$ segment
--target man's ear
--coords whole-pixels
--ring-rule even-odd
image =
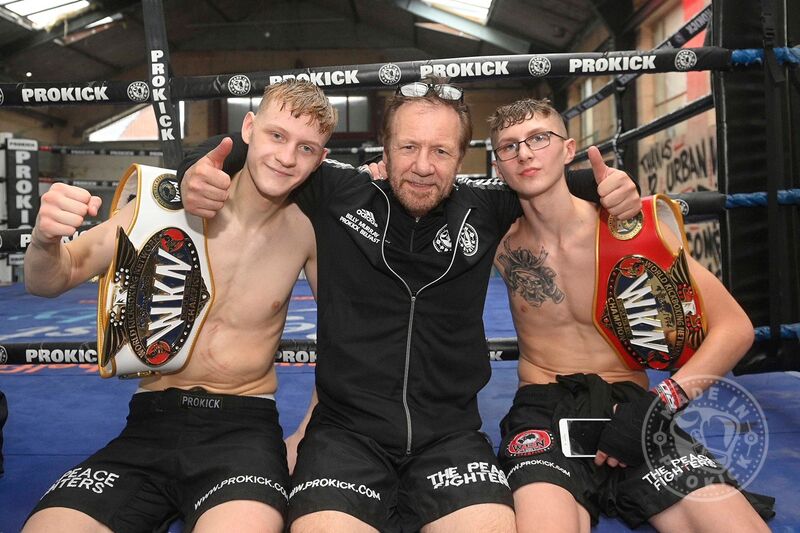
[[[506,181],[504,175],[503,177],[502,172],[496,160],[492,160],[492,166],[494,169],[498,177],[504,181]],[[489,178],[489,176],[486,177]]]
[[[576,150],[576,142],[572,137],[564,141],[565,150],[565,154],[564,165],[571,163],[575,156]]]
[[[250,144],[254,127],[255,115],[252,111],[248,111],[243,119],[242,130],[242,138],[246,144]]]
[[[319,167],[321,164],[327,157],[329,153],[329,149],[325,148],[323,148],[321,155],[316,166],[315,165],[315,169]]]

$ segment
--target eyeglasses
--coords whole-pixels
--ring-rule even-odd
[[[421,82],[412,82],[398,87],[396,93],[406,97],[424,97],[432,91],[441,99],[451,101],[463,101],[463,89],[454,85],[448,84],[432,84]]]
[[[523,140],[506,144],[493,150],[498,160],[505,161],[515,158],[519,154],[521,143],[525,143],[529,149],[535,151],[543,149],[549,146],[551,142],[551,136],[555,136],[565,141],[567,138],[549,130],[548,131],[538,132]]]

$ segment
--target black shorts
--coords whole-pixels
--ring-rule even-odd
[[[51,486],[31,514],[48,507],[67,507],[85,513],[117,532],[166,531],[173,519],[182,518],[189,531],[203,513],[214,506],[233,500],[253,500],[269,504],[284,515],[288,500],[287,488],[289,481],[285,449],[274,400],[262,398],[210,394],[200,389],[191,390],[169,389],[162,392],[144,392],[133,395],[126,426],[120,435],[105,447],[65,474]]]
[[[674,477],[668,484],[673,490],[667,490],[657,482],[646,463],[636,467],[618,468],[594,465],[593,458],[569,458],[562,455],[558,423],[560,418],[610,418],[614,404],[627,401],[649,393],[633,382],[607,383],[597,375],[558,376],[558,383],[524,386],[517,391],[511,410],[501,422],[502,441],[498,454],[512,491],[530,483],[543,482],[559,486],[570,492],[578,503],[589,511],[593,524],[597,522],[600,513],[621,518],[633,528],[681,500],[685,494],[712,483],[724,483],[737,487],[737,483],[708,450],[684,432],[677,431],[666,438],[683,440],[671,449],[693,450],[694,457],[662,457],[659,464],[668,464],[671,459],[682,461],[687,474]],[[744,494],[764,517],[763,511],[750,495]]]
[[[513,506],[513,498],[490,443],[484,434],[476,431],[467,431],[449,435],[408,456],[390,454],[371,438],[327,424],[317,424],[310,427],[301,443],[290,496],[289,523],[306,514],[327,510],[344,512],[361,520],[381,531],[417,531],[424,525],[460,509],[474,504],[497,503]]]

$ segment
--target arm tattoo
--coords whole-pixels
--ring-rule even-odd
[[[565,294],[559,289],[554,280],[557,274],[552,268],[544,265],[548,254],[543,247],[537,257],[530,250],[521,248],[512,251],[509,246],[509,237],[503,242],[504,250],[497,259],[503,266],[503,275],[513,293],[517,293],[533,307],[540,307],[546,300],[550,299],[557,304],[564,300]]]

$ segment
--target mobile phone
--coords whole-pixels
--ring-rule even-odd
[[[588,458],[596,455],[600,434],[610,418],[564,418],[559,420],[559,428],[562,453],[567,457]]]

